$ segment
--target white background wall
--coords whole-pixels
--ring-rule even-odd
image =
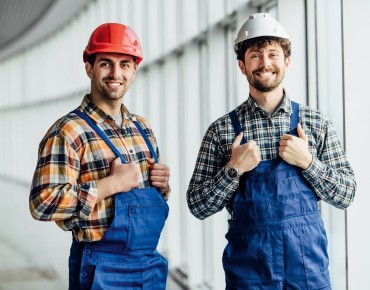
[[[0,271],[17,271],[31,268],[52,269],[58,278],[60,289],[65,289],[70,235],[59,230],[55,224],[33,221],[28,211],[29,187],[36,161],[38,143],[48,128],[56,119],[78,106],[89,85],[82,61],[82,52],[93,29],[103,22],[122,22],[132,27],[143,41],[144,61],[140,65],[135,82],[124,100],[131,111],[145,116],[151,123],[158,138],[163,160],[172,168],[171,182],[173,190],[170,202],[170,214],[159,248],[168,258],[171,270],[184,272],[192,289],[224,289],[224,276],[221,263],[221,255],[226,242],[224,235],[227,229],[227,214],[225,210],[204,221],[197,221],[188,211],[185,198],[187,186],[190,179],[202,136],[210,123],[242,102],[248,95],[248,84],[238,70],[232,47],[237,31],[248,15],[258,10],[267,11],[278,17],[292,37],[293,45],[292,62],[284,82],[289,94],[294,100],[319,108],[329,115],[337,128],[355,171],[358,183],[358,193],[355,202],[347,212],[323,205],[322,212],[328,233],[333,289],[367,290],[367,273],[370,268],[370,235],[368,223],[370,219],[367,171],[368,162],[367,146],[370,136],[366,120],[369,103],[365,78],[370,64],[366,52],[369,42],[365,28],[370,27],[366,14],[370,7],[368,1],[354,0],[283,0],[275,1],[219,0],[134,0],[96,1],[57,34],[39,45],[0,63],[0,138],[0,183],[2,190],[0,237]],[[0,274],[0,288],[5,285]]]
[[[368,78],[366,71],[370,66],[370,60],[366,55],[366,50],[370,46],[370,42],[367,31],[370,26],[370,21],[368,15],[368,11],[370,11],[370,2],[358,0],[343,0],[343,6],[344,72],[345,114],[346,150],[354,168],[358,185],[356,201],[347,211],[347,230],[348,252],[348,289],[352,290],[359,289],[368,289],[369,285],[368,278],[370,266],[370,213],[369,209],[370,201],[370,197],[369,190],[370,186],[368,165],[370,164],[369,149],[370,139],[369,120],[368,120],[370,104],[368,85]]]

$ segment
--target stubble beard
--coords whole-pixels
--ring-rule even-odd
[[[251,73],[253,74],[247,74],[247,79],[250,85],[252,86],[259,91],[264,92],[268,92],[272,91],[280,85],[283,79],[284,75],[285,74],[281,75],[281,71],[280,70],[276,68],[274,74],[275,79],[271,82],[270,80],[262,80],[262,81],[254,77],[262,70],[256,70]]]
[[[101,92],[101,96],[105,99],[112,101],[114,101],[122,99],[125,93],[124,91],[116,92],[111,92],[103,88]]]

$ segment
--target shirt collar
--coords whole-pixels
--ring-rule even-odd
[[[274,115],[279,112],[282,111],[292,113],[291,102],[284,89],[283,94],[284,92],[283,98],[281,102],[276,110],[273,114]],[[262,109],[258,107],[257,103],[256,103],[251,95],[249,95],[249,96],[246,102],[245,101],[245,106],[246,110],[252,113],[256,112],[258,110],[263,111]]]
[[[82,101],[81,106],[82,110],[98,124],[103,122],[107,119],[109,120],[113,120],[113,118],[95,105],[90,99],[90,95],[86,94]],[[136,121],[136,117],[129,112],[125,105],[121,104],[121,112],[124,120],[125,119],[129,119],[133,121]]]

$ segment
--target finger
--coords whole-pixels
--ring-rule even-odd
[[[153,158],[151,158],[146,161],[150,164],[148,165],[151,165],[155,164],[155,159]]]
[[[282,134],[281,140],[290,140],[294,139],[294,136],[293,135],[285,134],[283,136]]]
[[[306,141],[307,139],[307,137],[300,123],[298,123],[297,129],[298,135],[300,138]]]
[[[232,148],[235,148],[239,146],[241,142],[243,136],[243,132],[240,132],[238,136],[236,136],[236,139],[235,137],[234,141],[232,145]]]
[[[151,183],[152,182],[160,182],[164,183],[168,182],[169,178],[166,176],[150,176]]]
[[[169,172],[168,168],[163,168],[157,169],[159,168],[153,168],[152,170],[151,168],[150,175],[153,176],[164,176],[168,177],[170,174],[170,170]]]
[[[115,163],[116,165],[121,163],[121,161],[120,157],[118,157],[114,159],[113,161],[114,165]]]

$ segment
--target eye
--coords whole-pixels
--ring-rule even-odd
[[[101,62],[100,65],[102,67],[109,67],[111,64],[108,62]]]

